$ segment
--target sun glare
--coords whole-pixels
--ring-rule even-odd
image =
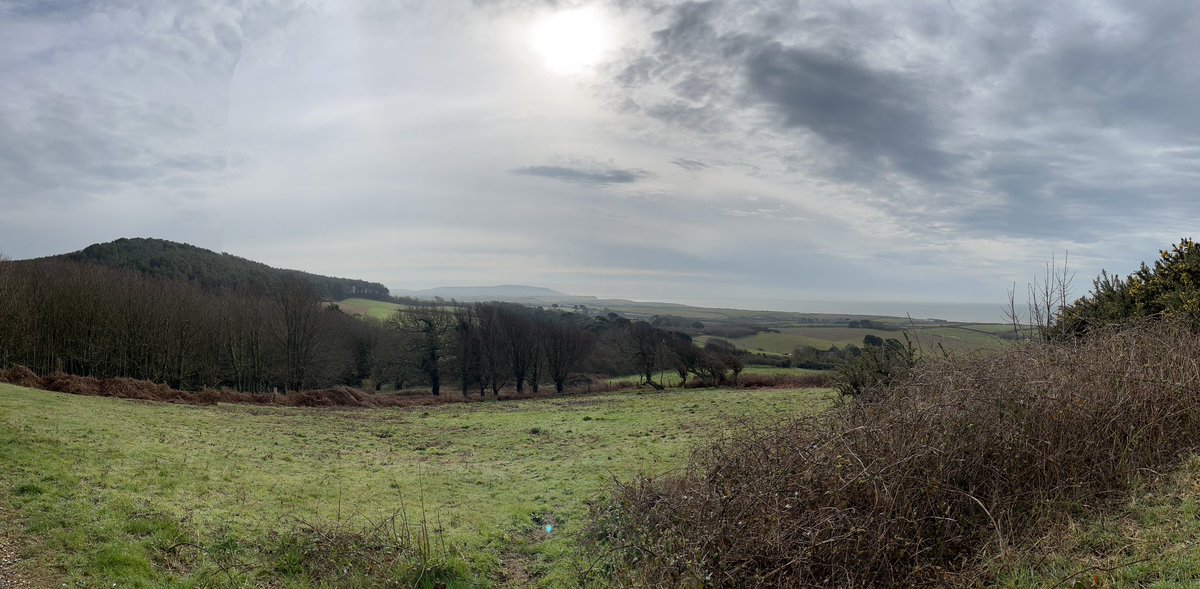
[[[586,7],[555,12],[542,17],[533,27],[529,40],[547,68],[556,74],[567,75],[581,73],[597,63],[610,47],[610,32],[602,14],[593,7]]]

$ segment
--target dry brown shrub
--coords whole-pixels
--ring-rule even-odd
[[[43,384],[42,379],[35,373],[27,367],[20,365],[16,365],[10,368],[0,370],[0,382],[6,383],[28,388],[42,388]]]
[[[563,394],[556,393],[552,388],[544,387],[535,394],[530,389],[518,394],[512,387],[502,390],[499,395],[479,396],[475,394],[465,397],[456,393],[445,393],[436,397],[426,392],[376,393],[345,386],[286,393],[246,393],[224,388],[204,388],[196,392],[175,390],[164,384],[129,378],[99,378],[71,375],[57,372],[43,378],[22,365],[0,371],[0,381],[26,387],[79,395],[102,396],[130,399],[206,405],[229,403],[322,408],[420,407],[446,404],[535,399],[583,395],[638,388],[631,384],[627,386],[614,385],[590,379],[582,379]],[[773,386],[810,386],[783,383]]]
[[[222,402],[227,402],[230,391],[214,389],[205,387],[195,394],[194,398],[197,404],[213,405]]]
[[[923,361],[904,381],[818,416],[760,428],[750,426],[697,452],[684,473],[659,479],[641,478],[615,489],[610,501],[593,509],[592,537],[598,565],[619,584],[666,587],[885,587],[945,585],[971,580],[984,560],[1010,551],[1068,515],[1116,506],[1139,479],[1168,468],[1200,442],[1200,340],[1188,325],[1159,323],[1094,334],[1085,341],[1057,345],[1027,344],[989,358],[946,358]]]
[[[55,372],[44,378],[42,388],[52,391],[80,395],[111,396],[104,393],[101,388],[99,379],[91,377],[69,375],[59,372]]]

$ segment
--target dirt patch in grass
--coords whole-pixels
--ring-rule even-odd
[[[501,556],[501,587],[522,588],[533,586],[539,577],[534,568],[534,557],[539,545],[552,537],[558,530],[558,519],[551,512],[533,515],[534,527],[513,542]]]
[[[26,545],[27,539],[10,530],[0,529],[0,589],[38,589],[52,587],[54,584],[45,571],[34,574],[21,557],[21,549]],[[12,522],[16,521],[14,514],[0,505],[0,521],[7,522]]]

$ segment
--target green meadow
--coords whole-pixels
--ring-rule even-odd
[[[814,370],[810,369],[751,365],[745,367],[739,377],[762,376],[770,376],[799,377],[824,374],[829,375],[831,371]],[[679,387],[681,378],[675,370],[660,370],[654,374],[654,382],[665,387]],[[637,386],[643,377],[639,375],[627,375],[608,378],[603,381],[611,386],[633,387]],[[695,378],[689,376],[689,381]]]
[[[401,587],[578,586],[592,565],[577,550],[590,501],[603,496],[613,483],[640,473],[663,473],[680,466],[695,446],[744,420],[765,420],[820,411],[832,402],[828,390],[667,390],[519,401],[459,403],[412,409],[307,409],[232,405],[188,406],[67,395],[0,385],[0,500],[17,518],[0,524],[0,531],[32,539],[21,558],[27,570],[48,570],[51,578],[70,587],[282,586],[379,586],[355,572],[380,553],[372,540],[353,535],[386,528],[411,554]],[[314,577],[311,568],[324,563],[322,550],[337,552],[350,565]],[[325,555],[331,568],[341,566],[334,556]]]
[[[396,310],[403,307],[399,304],[381,301],[365,299],[352,298],[340,301],[337,304],[343,311],[352,315],[360,315],[380,319],[386,319],[392,315]]]
[[[774,332],[758,333],[750,336],[728,339],[737,347],[754,352],[763,352],[775,354],[788,354],[798,347],[805,346],[825,350],[833,346],[862,345],[864,336],[874,335],[884,338],[895,338],[902,341],[906,332],[914,345],[924,350],[935,351],[940,347],[949,351],[962,352],[995,351],[1003,348],[1007,344],[998,335],[1012,327],[993,324],[950,324],[952,325],[916,326],[894,331],[836,326],[785,326],[776,328]],[[701,342],[708,338],[701,336]]]

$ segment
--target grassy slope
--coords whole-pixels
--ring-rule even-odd
[[[352,298],[341,301],[337,303],[344,312],[351,314],[358,314],[373,317],[379,319],[386,319],[398,309],[403,306],[395,303],[373,300]]]
[[[0,385],[0,503],[7,503],[25,519],[27,534],[42,541],[32,558],[36,567],[59,566],[67,582],[77,585],[118,582],[123,586],[187,586],[202,578],[215,579],[213,564],[203,560],[184,563],[185,572],[171,573],[175,560],[164,548],[183,540],[207,547],[253,546],[290,518],[347,521],[352,513],[375,519],[396,512],[403,500],[415,517],[422,497],[427,513],[444,527],[446,540],[459,549],[476,584],[485,585],[495,578],[514,539],[529,538],[538,515],[552,517],[559,527],[550,541],[523,547],[531,571],[546,585],[569,585],[573,540],[586,512],[584,501],[602,493],[613,477],[626,478],[638,471],[661,472],[681,464],[691,447],[735,416],[768,416],[819,410],[829,404],[827,391],[674,391],[642,394],[630,393],[521,402],[458,404],[415,410],[316,410],[236,406],[192,407],[73,396]]]

